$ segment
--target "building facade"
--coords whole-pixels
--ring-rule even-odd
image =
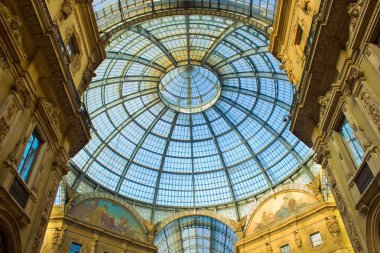
[[[44,0],[11,1],[0,0],[0,238],[3,252],[160,252],[211,251],[244,252],[380,252],[379,158],[377,151],[380,140],[379,128],[380,96],[379,1],[307,0],[252,1],[248,4],[238,1],[180,1],[168,4],[164,1]],[[314,148],[315,154],[304,145]]]
[[[282,59],[283,65],[296,84],[298,96],[293,112],[291,129],[295,134],[316,151],[315,160],[322,165],[328,178],[348,233],[356,252],[379,252],[379,183],[379,160],[377,148],[379,144],[379,129],[378,125],[379,99],[380,62],[379,53],[379,14],[380,6],[378,1],[360,1],[351,2],[343,1],[322,1],[319,7],[314,5],[314,1],[280,1],[277,16],[277,20],[271,42],[273,54]],[[301,32],[301,38],[299,43],[297,26],[302,27],[305,25]],[[290,20],[285,28],[279,26],[283,20]],[[301,52],[297,55],[293,49],[300,46]],[[304,60],[299,62],[299,56]]]
[[[85,109],[81,106],[80,93],[90,81],[95,69],[105,57],[104,48],[97,31],[91,3],[84,1],[0,1],[0,8],[0,162],[1,166],[0,181],[0,231],[3,252],[39,252],[48,222],[59,183],[64,175],[68,172],[67,161],[85,145],[90,138],[90,125]]]

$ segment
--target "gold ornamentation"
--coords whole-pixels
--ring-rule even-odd
[[[367,91],[365,91],[360,95],[360,99],[363,103],[364,108],[366,109],[369,116],[375,124],[377,128],[378,131],[380,131],[380,112],[379,108]]]
[[[347,231],[350,236],[352,244],[356,250],[356,252],[362,252],[362,248],[359,236],[356,229],[356,226],[352,220],[352,217],[338,188],[336,187],[332,189],[334,190],[333,191],[337,205],[340,211],[341,216],[345,223]]]
[[[326,226],[327,226],[330,233],[333,234],[339,234],[340,232],[340,228],[337,220],[335,215],[331,216],[325,218],[326,222]]]
[[[37,253],[40,251],[41,243],[43,239],[46,229],[47,224],[49,220],[50,215],[54,202],[59,182],[58,183],[58,178],[54,175],[54,171],[51,183],[48,192],[45,202],[45,206],[42,212],[40,221],[37,227],[38,228],[35,234],[34,242],[33,242],[31,250],[32,253]]]
[[[318,174],[313,180],[313,181],[306,185],[313,191],[314,195],[314,196],[319,202],[323,202],[323,195],[321,194],[320,185],[320,175]]]
[[[66,20],[72,13],[75,7],[75,0],[64,0],[64,1],[61,7],[61,11],[62,17],[61,15],[61,20]]]
[[[268,242],[265,243],[266,247],[267,253],[273,253],[273,250],[271,244]]]
[[[21,19],[17,16],[13,15],[7,6],[6,6],[2,3],[0,3],[0,15],[5,21],[10,32],[11,38],[12,36],[18,49],[22,54],[24,56],[26,55],[25,54],[23,46],[23,39],[21,35],[21,31],[22,25]]]
[[[279,68],[285,71],[288,76],[289,80],[293,83],[295,83],[295,78],[293,64],[291,60],[288,55],[286,49],[280,57],[282,61],[282,63]]]
[[[67,229],[63,228],[55,228],[55,229],[52,240],[52,249],[54,250],[58,250],[62,245],[64,240],[65,230]]]
[[[320,96],[318,99],[318,103],[320,106],[320,121],[322,120],[326,112],[327,106],[329,105],[333,92],[334,91],[330,90],[323,96]]]
[[[302,240],[301,236],[298,231],[295,231],[294,234],[294,239],[296,244],[298,248],[301,248],[302,246]]]
[[[354,34],[358,24],[358,20],[362,12],[364,1],[365,0],[358,0],[357,2],[353,3],[350,4],[347,9],[347,13],[348,13],[350,17],[349,32],[349,38],[347,42],[347,46],[348,45],[352,42],[353,37],[353,33]]]
[[[310,0],[298,0],[297,3],[297,4],[303,11],[307,13],[311,11],[310,2]]]
[[[358,67],[354,66],[353,65],[349,71],[348,75],[347,75],[345,80],[348,87],[349,88],[353,87],[353,86],[356,82],[357,81],[361,79],[364,75],[363,71],[361,71]],[[347,91],[350,93],[347,93],[349,97],[351,95],[351,91],[349,90]],[[346,92],[346,88],[345,91],[343,92]]]
[[[4,113],[0,119],[0,143],[4,140],[7,134],[9,133],[10,127],[13,121],[18,109],[17,110],[17,105],[12,101],[9,105],[7,109]]]
[[[158,232],[158,227],[160,226],[161,222],[155,223],[157,224],[152,224],[147,221],[144,218],[143,221],[147,229],[148,233],[148,241],[151,243],[155,242],[154,241],[156,232]]]
[[[93,77],[97,76],[96,75],[94,72],[94,69],[92,61],[89,61],[88,66],[87,64],[87,69],[83,72],[82,81],[78,90],[78,94],[81,96],[87,89]]]
[[[30,109],[32,106],[32,98],[31,94],[29,90],[26,86],[21,78],[19,78],[15,80],[15,82],[13,88],[16,92],[20,94],[24,101],[23,107]]]

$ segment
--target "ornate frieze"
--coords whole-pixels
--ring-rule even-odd
[[[288,54],[289,53],[285,50],[281,56],[280,56],[282,63],[279,68],[285,71],[288,76],[289,80],[293,83],[295,83],[295,77],[293,64],[291,59],[289,58]]]
[[[46,227],[48,223],[50,215],[54,202],[59,182],[58,183],[58,178],[54,175],[55,173],[52,176],[50,186],[48,189],[48,192],[45,201],[45,205],[43,210],[42,211],[41,218],[39,223],[37,227],[36,225],[37,230],[35,232],[35,236],[33,244],[30,252],[34,253],[38,253],[40,249],[41,243],[43,239],[45,233]]]
[[[364,90],[363,90],[361,94],[359,96],[360,100],[362,103],[364,108],[367,112],[369,117],[375,125],[378,131],[380,131],[380,110],[377,104],[371,96],[368,91]]]
[[[365,1],[363,0],[357,0],[359,1],[350,4],[347,9],[347,13],[348,13],[350,17],[349,30],[349,38],[347,42],[347,45],[349,45],[352,41],[356,30],[358,25],[360,15],[361,15],[363,7]]]
[[[23,39],[21,33],[22,24],[21,19],[17,16],[13,15],[7,6],[0,2],[0,18],[4,20],[8,30],[7,32],[13,40],[17,50],[19,51],[21,55],[19,56],[25,57],[25,53],[23,43]]]
[[[339,234],[340,232],[340,228],[337,220],[335,215],[331,216],[329,216],[325,218],[326,222],[326,226],[327,226],[329,232],[333,235]]]
[[[16,102],[13,95],[12,95],[7,99],[9,100],[5,103],[4,110],[1,112],[0,110],[0,144],[2,143],[9,132],[12,124],[15,119],[17,114],[19,110],[19,107]]]
[[[25,83],[22,78],[17,78],[19,79],[16,79],[14,84],[13,87],[14,91],[20,95],[24,101],[23,106],[28,109],[31,109],[33,105],[33,99],[31,93],[25,84]]]

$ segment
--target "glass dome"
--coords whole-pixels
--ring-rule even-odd
[[[221,86],[217,76],[209,70],[203,67],[194,65],[188,65],[184,66],[181,66],[170,71],[164,75],[159,84],[159,94],[161,97],[163,102],[169,107],[179,112],[192,113],[203,111],[213,105],[219,97],[221,90]]]
[[[84,101],[95,129],[92,140],[73,158],[74,163],[86,176],[109,190],[134,201],[138,201],[154,206],[189,207],[212,206],[231,203],[248,198],[267,190],[284,180],[302,165],[309,152],[308,148],[289,131],[289,121],[283,120],[289,113],[293,99],[294,90],[283,71],[279,69],[279,63],[268,51],[268,38],[252,26],[222,17],[199,15],[179,15],[153,19],[121,30],[113,36],[107,49],[107,59],[97,68],[95,77],[84,95]],[[181,111],[180,108],[199,108],[193,111]]]

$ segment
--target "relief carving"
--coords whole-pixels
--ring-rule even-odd
[[[314,196],[319,202],[323,202],[323,195],[321,194],[320,183],[320,175],[318,174],[313,180],[313,181],[308,184],[307,183],[308,188],[312,190],[314,194]]]
[[[360,80],[364,75],[363,71],[360,71],[359,67],[353,66],[349,71],[348,75],[347,75],[345,80],[348,87],[351,89],[356,82],[356,81]],[[349,97],[351,94],[350,92]]]
[[[5,71],[9,69],[9,65],[7,61],[5,56],[1,55],[0,58],[0,68],[4,71]]]
[[[309,13],[311,10],[310,4],[310,0],[298,0],[297,3],[297,4],[304,12]]]
[[[376,126],[377,130],[380,131],[380,112],[379,108],[367,91],[363,91],[360,96],[360,100],[361,100],[365,109],[366,109],[368,114],[370,118]]]
[[[327,107],[329,104],[333,93],[332,90],[329,90],[324,96],[320,96],[318,99],[318,103],[320,106],[320,121],[322,120],[326,112]]]
[[[330,153],[328,149],[323,146],[325,145],[320,145],[313,159],[315,163],[321,164],[326,158],[330,157]]]
[[[288,76],[288,77],[291,82],[291,83],[295,83],[295,78],[293,64],[291,60],[288,55],[287,51],[285,50],[283,54],[280,57],[282,61],[282,63],[279,68],[285,71]]]
[[[39,252],[40,248],[45,232],[49,219],[50,215],[54,202],[59,183],[57,177],[53,175],[52,181],[50,186],[48,192],[45,202],[45,206],[42,212],[40,221],[38,226],[37,227],[37,231],[35,232],[35,236],[34,241],[32,245],[31,252],[35,253]]]
[[[357,2],[353,3],[350,4],[347,9],[347,13],[348,13],[350,17],[349,32],[349,38],[347,42],[347,46],[351,42],[353,38],[353,34],[354,34],[358,24],[358,20],[362,12],[364,1],[365,0],[358,0]]]
[[[58,250],[62,245],[64,241],[65,231],[67,229],[63,228],[55,228],[55,229],[52,240],[52,249],[54,250]]]
[[[65,20],[71,15],[74,10],[75,6],[75,0],[64,0],[64,1],[61,7],[61,20]]]
[[[362,252],[362,248],[361,244],[360,239],[350,213],[340,192],[336,186],[334,189],[333,187],[333,191],[337,205],[340,211],[341,216],[345,223],[348,234],[350,235],[351,241],[353,245],[356,250],[356,252]]]
[[[26,86],[21,78],[17,79],[16,79],[13,87],[14,91],[21,95],[22,99],[23,97],[24,102],[23,106],[26,108],[30,109],[32,106],[32,98],[31,94],[29,90]]]
[[[244,230],[243,230],[247,219],[247,215],[243,216],[240,220],[241,221],[232,221],[235,222],[235,223],[236,230],[234,231],[236,234],[239,240],[244,238]]]
[[[147,229],[148,235],[148,242],[152,243],[154,242],[156,231],[157,233],[159,229],[157,228],[160,226],[161,222],[155,223],[157,224],[152,224],[147,221],[144,219],[143,221]]]
[[[326,226],[327,226],[329,231],[332,235],[336,235],[340,233],[340,228],[338,222],[336,218],[336,216],[330,216],[325,218],[326,222]]]
[[[45,104],[47,109],[47,111],[55,127],[59,129],[59,117],[60,111],[58,107],[53,105],[53,104],[45,100]]]
[[[92,61],[89,61],[87,68],[84,72],[82,77],[82,81],[78,90],[79,95],[81,96],[87,89],[93,77],[97,76],[96,75],[94,71],[94,67]]]
[[[300,234],[296,231],[294,232],[294,236],[295,244],[296,244],[298,248],[302,248],[302,239]]]
[[[273,253],[273,250],[271,245],[268,241],[266,244],[265,242],[266,246],[267,253]]]
[[[18,50],[22,53],[23,57],[25,54],[22,41],[23,41],[21,34],[22,23],[20,18],[17,16],[13,15],[6,5],[2,4],[4,3],[0,3],[0,14],[4,19],[8,28],[9,28],[11,37],[12,37],[16,45]]]
[[[9,105],[7,109],[4,113],[0,119],[0,143],[4,140],[10,129],[10,127],[18,110],[17,105],[12,101]]]

